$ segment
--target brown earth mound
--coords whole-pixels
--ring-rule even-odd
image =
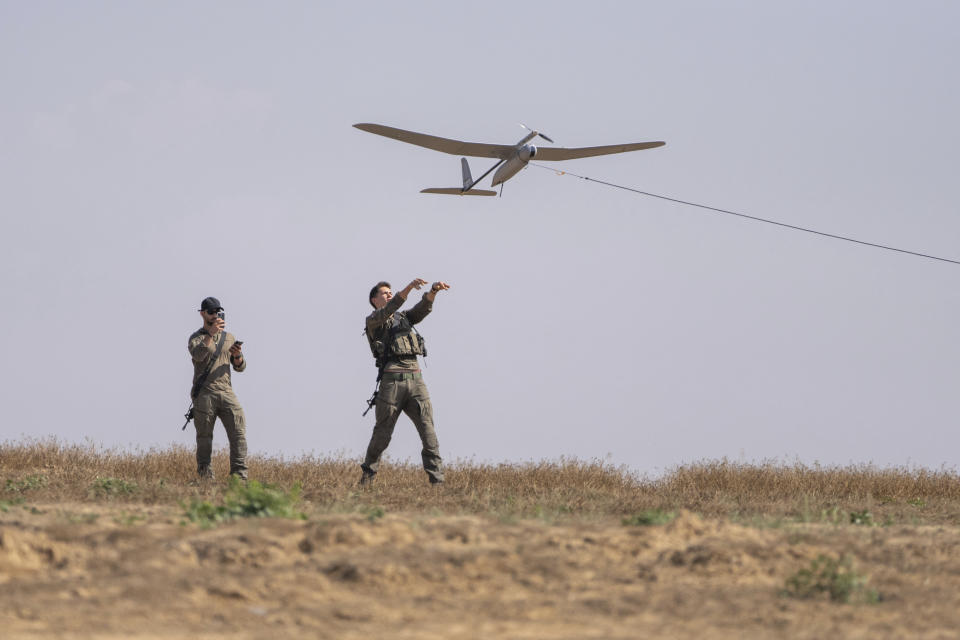
[[[309,520],[243,519],[207,529],[181,522],[181,511],[171,508],[61,504],[0,512],[0,627],[2,638],[440,638],[826,638],[948,638],[960,627],[960,531],[952,527],[903,526],[875,527],[798,524],[773,528],[748,527],[683,511],[666,525],[626,526],[615,520],[550,523],[534,519],[511,521],[473,515],[373,514],[363,515],[312,514]],[[783,595],[787,580],[820,557],[849,558],[868,589],[880,595],[874,604],[839,603],[822,594],[805,600]]]

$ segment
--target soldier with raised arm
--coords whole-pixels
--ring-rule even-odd
[[[366,334],[381,374],[379,391],[375,394],[376,421],[362,467],[361,485],[369,484],[377,473],[381,456],[389,444],[397,421],[402,411],[414,422],[422,443],[422,463],[431,485],[443,484],[444,478],[438,442],[433,423],[432,407],[428,391],[421,374],[417,356],[426,356],[424,340],[414,327],[430,313],[437,293],[450,288],[445,282],[434,282],[419,302],[406,312],[399,310],[413,289],[418,290],[428,282],[418,278],[394,295],[389,282],[381,281],[370,290],[369,301],[375,310],[366,318]]]
[[[212,479],[211,458],[214,427],[217,416],[221,419],[227,434],[230,448],[230,474],[245,480],[247,476],[245,425],[244,412],[232,388],[231,379],[231,368],[239,373],[246,369],[247,363],[241,349],[241,345],[232,334],[225,331],[225,318],[222,306],[216,298],[208,297],[202,301],[200,312],[204,325],[192,334],[187,343],[194,367],[193,407],[196,431],[196,448],[197,471],[201,478]]]

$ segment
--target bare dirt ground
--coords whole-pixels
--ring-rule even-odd
[[[353,514],[309,513],[307,520],[247,518],[206,529],[182,522],[184,510],[165,505],[34,502],[0,512],[0,636],[6,640],[44,638],[416,638],[420,639],[491,638],[956,638],[960,633],[960,528],[952,525],[912,525],[868,526],[794,523],[760,527],[739,525],[723,518],[702,518],[686,510],[665,525],[629,526],[612,517],[555,521],[422,512]],[[843,604],[824,598],[798,599],[781,595],[787,579],[820,555],[853,557],[856,569],[881,596],[874,604]]]

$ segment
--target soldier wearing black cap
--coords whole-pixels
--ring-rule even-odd
[[[232,334],[225,331],[225,319],[222,306],[217,298],[209,297],[202,301],[200,311],[204,325],[190,336],[188,346],[194,365],[194,386],[209,368],[209,372],[197,391],[193,404],[197,441],[197,467],[200,478],[212,478],[213,474],[210,466],[214,426],[218,416],[227,432],[230,448],[230,474],[247,479],[245,424],[244,412],[231,386],[231,369],[240,372],[245,370],[247,363],[241,349],[241,345]],[[210,360],[216,356],[216,360],[210,365]]]

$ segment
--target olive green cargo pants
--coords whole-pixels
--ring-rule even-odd
[[[197,450],[196,454],[198,471],[201,477],[209,477],[215,420],[219,417],[226,431],[230,449],[230,474],[247,479],[247,445],[245,435],[245,417],[236,395],[231,391],[204,391],[199,394],[194,403]]]
[[[362,467],[365,474],[372,475],[377,473],[381,456],[389,444],[397,421],[401,412],[406,413],[414,423],[420,437],[423,447],[421,453],[423,467],[427,474],[431,483],[443,482],[444,477],[438,442],[433,424],[432,407],[428,391],[420,373],[384,373],[376,403],[376,422]]]

